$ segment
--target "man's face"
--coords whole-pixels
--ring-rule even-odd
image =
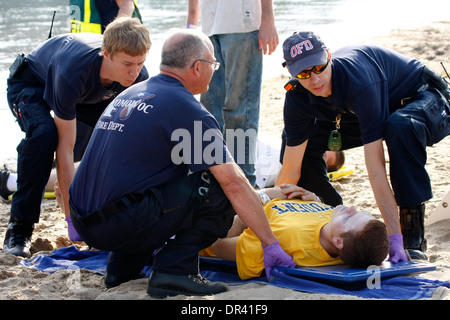
[[[103,53],[108,62],[109,80],[119,82],[122,86],[127,87],[131,86],[135,81],[144,65],[146,59],[146,55],[132,56],[122,52],[118,52],[112,56],[107,53]]]
[[[348,207],[342,205],[338,205],[335,209],[331,221],[331,228],[334,235],[340,235],[345,232],[352,231],[361,231],[370,220],[375,219],[370,213],[362,211],[358,211],[354,206]]]
[[[208,90],[211,79],[214,73],[214,69],[212,64],[210,62],[216,61],[212,50],[211,50],[204,56],[206,57],[202,60],[207,60],[205,61],[199,61],[198,66],[199,71],[200,73],[200,77],[196,94],[204,93]],[[209,62],[205,62],[207,61],[211,61]]]
[[[332,91],[332,80],[331,73],[332,75],[331,60],[330,62],[324,71],[318,74],[311,72],[311,76],[307,79],[299,79],[301,85],[306,89],[310,91],[313,95],[323,97],[327,97],[331,95]],[[305,70],[309,70],[313,68],[308,68]]]

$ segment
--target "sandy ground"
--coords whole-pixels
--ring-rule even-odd
[[[106,289],[103,285],[103,276],[84,270],[79,271],[65,270],[50,274],[38,272],[18,265],[20,258],[0,252],[0,300],[13,300],[47,299],[54,300],[130,299],[134,300],[153,299],[145,293],[147,280],[143,279],[131,281],[112,289]],[[380,44],[421,60],[440,73],[442,72],[439,62],[443,60],[450,72],[450,20],[414,29],[398,30],[365,42]],[[246,300],[250,299],[265,300],[306,300],[311,299],[334,300],[351,300],[360,298],[344,295],[322,294],[313,294],[284,289],[268,285],[251,284],[230,287],[231,291],[211,297],[194,297],[178,296],[170,299],[185,300],[207,299],[212,300]],[[346,151],[346,163],[356,168],[354,174],[346,178],[335,181],[334,184],[344,198],[344,203],[369,211],[379,217],[365,168],[362,148]],[[63,215],[55,200],[43,200],[41,218],[35,229],[33,236],[33,253],[49,251],[73,244],[67,238],[66,227]],[[288,78],[287,72],[263,83],[260,128],[261,135],[276,140],[280,137],[282,128],[282,111],[284,99],[284,84]],[[429,260],[437,266],[437,270],[424,274],[427,278],[450,281],[450,219],[428,226],[426,232]],[[432,213],[449,190],[450,154],[450,136],[437,145],[429,148],[427,168],[433,185],[434,198],[427,203],[427,217]],[[10,204],[0,203],[0,248],[3,243],[3,239],[9,218]],[[439,288],[431,299],[450,300],[450,289]],[[75,244],[82,249],[87,249],[83,242]]]

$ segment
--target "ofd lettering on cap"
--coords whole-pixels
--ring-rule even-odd
[[[314,48],[310,40],[305,40],[291,47],[290,54],[292,58],[293,58],[303,53],[303,49],[304,47],[306,51],[312,50]]]

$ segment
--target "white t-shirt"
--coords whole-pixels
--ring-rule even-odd
[[[215,34],[240,33],[245,33],[259,30],[261,22],[261,0],[200,0],[202,30],[207,36],[211,36]]]

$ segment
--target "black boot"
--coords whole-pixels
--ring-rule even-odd
[[[421,205],[413,207],[400,207],[400,221],[404,244],[405,249],[407,250],[411,258],[411,259],[415,259],[426,260],[428,259],[425,253],[427,248],[427,242],[425,238],[424,217],[425,215],[425,204],[421,204]]]
[[[31,256],[30,250],[31,246],[31,239],[32,233],[34,229],[34,224],[15,217],[11,217],[9,224],[6,231],[3,248],[3,252],[11,254],[18,256],[27,257]]]
[[[117,286],[124,282],[136,279],[145,277],[145,275],[142,271],[143,268],[147,259],[147,257],[143,254],[132,254],[124,253],[110,252],[108,256],[106,272],[104,283],[107,288],[112,288]]]

